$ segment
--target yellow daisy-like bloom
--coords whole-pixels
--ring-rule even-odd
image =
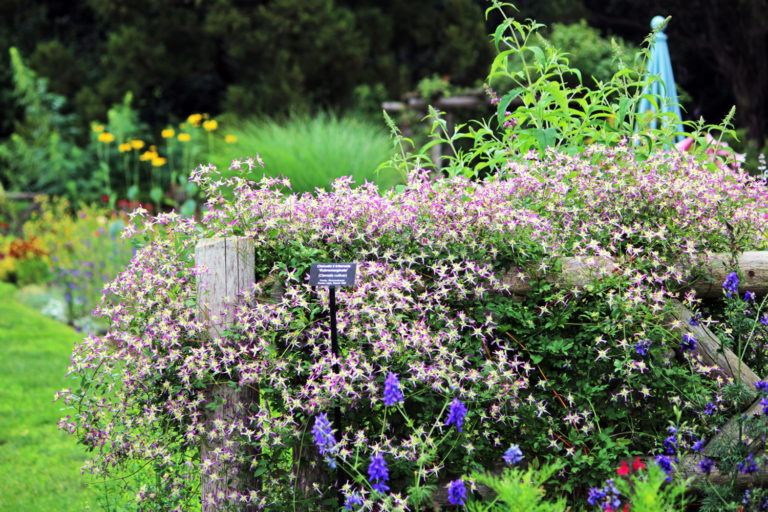
[[[203,128],[207,131],[213,131],[217,129],[218,128],[218,124],[216,120],[208,120],[203,123]]]
[[[140,160],[143,161],[150,161],[158,157],[157,153],[153,151],[145,151],[142,155],[141,153]]]
[[[97,133],[100,133],[104,131],[104,126],[100,124],[94,124],[92,127],[93,131]]]
[[[132,140],[131,143],[132,148],[138,150],[143,148],[145,144],[143,141],[139,140]]]
[[[166,158],[160,157],[156,157],[152,159],[152,165],[155,167],[159,167],[165,164],[166,162]]]
[[[202,120],[202,115],[200,114],[193,114],[188,117],[187,121],[194,126],[199,126]]]
[[[131,151],[132,147],[130,143],[123,143],[118,146],[119,152],[123,153]]]
[[[175,133],[175,132],[172,128],[168,128],[163,130],[162,129],[161,134],[162,138],[168,139],[174,137]]]
[[[233,144],[237,142],[237,137],[234,135],[229,134],[225,136],[225,142],[228,144]]]
[[[98,140],[103,143],[107,144],[113,142],[115,139],[114,135],[108,132],[100,132],[98,136]]]
[[[186,133],[179,133],[177,137],[180,142],[188,142],[192,139],[191,138],[190,134]]]

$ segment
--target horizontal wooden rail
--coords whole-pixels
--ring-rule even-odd
[[[562,269],[561,273],[548,275],[546,279],[551,282],[563,286],[583,286],[593,281],[596,275],[601,274],[605,275],[621,271],[621,263],[608,258],[598,257],[591,258],[575,257],[565,257],[560,260]],[[723,296],[723,283],[732,269],[732,258],[730,254],[719,253],[712,256],[707,265],[688,271],[691,287],[699,297],[710,298]],[[748,251],[739,254],[735,260],[736,266],[744,274],[739,284],[739,291],[743,293],[748,290],[760,295],[768,294],[768,251]],[[531,288],[525,269],[510,269],[502,274],[503,283],[509,286],[512,292],[519,295],[524,295],[530,292]]]

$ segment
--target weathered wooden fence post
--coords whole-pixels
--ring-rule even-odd
[[[245,488],[256,488],[257,482],[252,476],[249,459],[232,441],[238,432],[230,432],[232,423],[243,416],[243,409],[258,400],[258,393],[251,388],[237,389],[223,383],[214,386],[208,391],[209,401],[220,401],[223,405],[206,414],[206,429],[208,434],[201,447],[201,463],[210,460],[215,464],[201,472],[202,508],[204,512],[216,512],[224,509],[227,502],[232,499],[233,491]],[[253,241],[243,237],[203,239],[195,248],[195,265],[208,269],[199,276],[197,281],[198,319],[209,321],[209,333],[212,338],[222,335],[225,330],[233,325],[233,317],[227,313],[240,292],[250,288],[254,280],[255,255]],[[232,464],[232,452],[237,453]],[[243,507],[238,510],[249,510]]]

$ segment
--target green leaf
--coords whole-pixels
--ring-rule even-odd
[[[510,103],[526,89],[522,87],[518,87],[509,92],[502,97],[497,107],[497,113],[499,125],[503,125],[505,118],[505,114]]]
[[[533,134],[539,146],[540,150],[543,154],[547,147],[552,146],[556,143],[557,139],[557,132],[555,128],[548,128],[546,129],[537,129],[533,130]]]

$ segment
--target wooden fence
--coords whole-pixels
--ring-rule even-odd
[[[208,270],[198,278],[198,317],[210,322],[210,336],[217,336],[233,324],[226,312],[239,293],[250,288],[254,280],[255,253],[252,240],[240,237],[205,239],[197,245],[195,252],[195,264]],[[703,325],[690,325],[693,314],[678,301],[673,301],[673,320],[678,320],[684,330],[696,336],[698,341],[696,350],[707,365],[715,366],[724,374],[752,389],[760,377],[746,365],[729,349],[722,347],[716,335]],[[749,290],[759,295],[768,294],[768,252],[743,252],[735,262],[744,275],[739,285],[740,293]],[[621,266],[612,260],[600,259],[589,262],[575,258],[562,258],[562,273],[552,277],[552,281],[564,286],[584,285],[591,281],[595,263],[606,273],[621,272]],[[236,390],[228,386],[219,386],[210,390],[210,396],[223,401],[223,405],[208,415],[207,420],[211,425],[217,419],[234,419],[236,411],[259,398],[253,389]],[[721,297],[723,292],[722,285],[733,263],[731,256],[722,254],[713,256],[710,266],[705,271],[706,278],[696,280],[691,286],[699,297]],[[231,474],[211,478],[202,475],[202,495],[221,495],[229,489],[244,485],[257,485],[247,466],[233,469]],[[738,418],[744,414],[753,415],[762,412],[762,406],[757,402],[743,405],[743,411],[734,417],[704,449],[705,454],[711,455],[711,447],[720,442],[738,435]],[[518,277],[519,269],[505,272],[502,278],[515,295],[524,295],[530,291],[530,284]],[[701,477],[702,473],[693,458],[682,460],[677,470],[685,476]],[[222,435],[201,446],[201,458],[215,456],[217,444],[232,440]],[[322,475],[312,474],[306,469],[298,475],[297,486],[307,491]],[[751,482],[768,480],[768,474],[764,468],[756,474],[736,476],[736,485],[745,486]],[[728,483],[731,477],[714,470],[710,476],[714,483]],[[441,486],[434,497],[436,504],[447,504],[447,492]],[[203,512],[215,512],[221,509],[206,503],[204,498]],[[305,469],[310,464],[300,464]]]

